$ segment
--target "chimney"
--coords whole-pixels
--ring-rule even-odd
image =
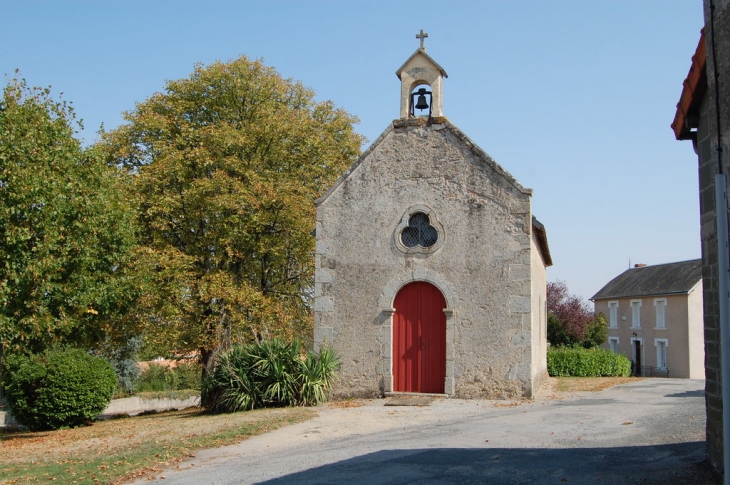
[[[642,263],[638,263],[634,265],[634,268],[640,268],[645,267],[648,265],[643,263]]]

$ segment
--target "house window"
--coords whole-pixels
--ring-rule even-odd
[[[608,301],[609,315],[609,320],[608,324],[609,328],[618,328],[618,301]]]
[[[631,300],[630,302],[632,318],[631,328],[636,329],[641,329],[641,323],[640,319],[641,315],[641,300]]]
[[[667,301],[663,297],[662,299],[655,299],[654,302],[656,313],[656,323],[655,328],[662,329],[666,328],[666,323],[665,319],[666,311],[666,307]]]
[[[668,339],[655,339],[657,362],[656,367],[662,369],[667,369],[667,357]]]
[[[609,337],[608,341],[610,350],[614,353],[618,353],[619,338],[617,337]]]

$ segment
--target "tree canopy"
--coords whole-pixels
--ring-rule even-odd
[[[136,173],[134,185],[147,253],[141,258],[155,289],[143,300],[148,327],[144,337],[158,347],[179,350],[200,350],[205,364],[213,350],[232,341],[253,341],[265,336],[300,336],[311,340],[310,300],[313,288],[315,200],[358,156],[362,138],[352,130],[356,119],[327,101],[317,102],[313,92],[295,81],[283,78],[272,68],[244,57],[228,62],[196,67],[188,78],[167,82],[163,93],[156,93],[124,115],[128,123],[105,135],[100,145],[109,161]]]
[[[548,340],[552,346],[570,346],[578,344],[587,347],[599,346],[607,340],[607,327],[605,317],[601,314],[595,315],[587,303],[577,296],[570,294],[567,285],[561,281],[555,281],[547,284]]]
[[[132,279],[125,270],[132,257],[135,246],[135,215],[125,196],[127,190],[125,176],[116,168],[107,166],[94,149],[84,149],[74,135],[75,117],[70,104],[52,99],[49,89],[29,88],[23,80],[14,79],[5,86],[0,104],[0,359],[4,348],[38,350],[53,342],[66,341],[89,344],[106,337],[114,322],[124,314],[134,299]]]

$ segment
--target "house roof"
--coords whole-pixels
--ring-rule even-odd
[[[684,81],[681,97],[677,105],[677,109],[674,120],[671,126],[675,134],[676,140],[682,140],[693,139],[699,120],[699,110],[701,102],[706,90],[707,81],[706,78],[706,52],[704,31],[701,31],[700,39],[695,53],[692,58],[692,63],[687,77]]]
[[[590,300],[600,300],[616,298],[638,297],[656,295],[689,294],[702,279],[702,263],[700,259],[650,266],[630,268],[612,280],[594,295]]]
[[[548,243],[546,232],[543,224],[533,216],[532,219],[532,225],[539,243],[541,252],[543,256],[545,262],[545,266],[552,266],[553,263],[549,248]]]

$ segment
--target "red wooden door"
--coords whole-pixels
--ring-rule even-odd
[[[393,319],[393,363],[394,391],[403,392],[444,393],[446,347],[445,343],[446,329],[446,319],[443,311],[446,306],[445,299],[439,289],[427,282],[413,282],[403,287],[396,296],[394,304],[395,312]]]

